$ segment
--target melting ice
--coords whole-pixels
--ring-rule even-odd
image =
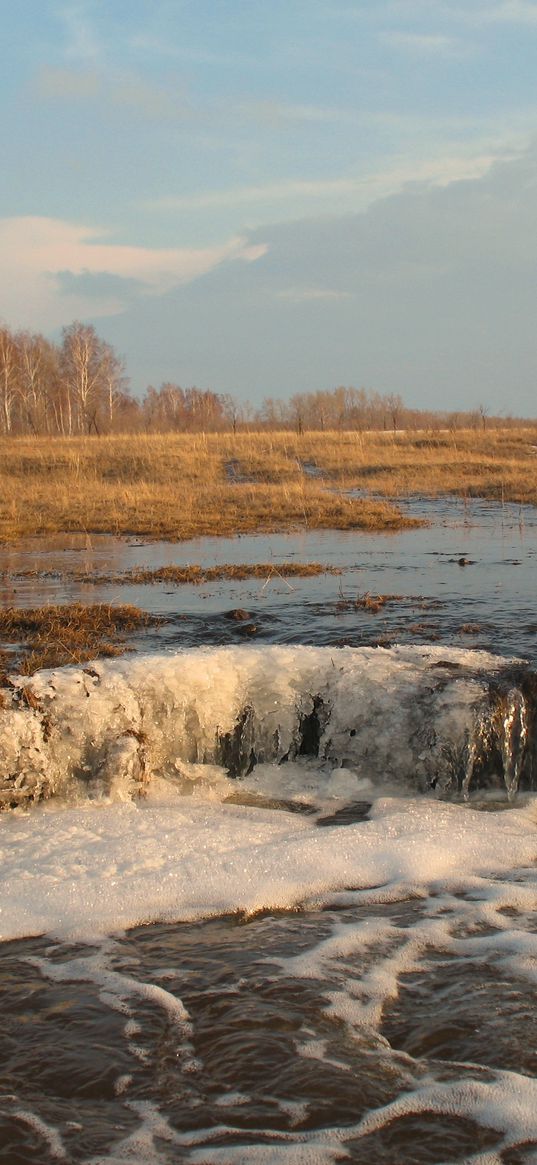
[[[457,870],[481,873],[533,861],[535,832],[532,811],[478,815],[471,809],[414,797],[417,791],[469,792],[489,786],[511,796],[520,784],[531,785],[533,748],[532,673],[522,664],[480,653],[441,648],[359,649],[244,647],[195,650],[40,672],[29,680],[13,676],[11,693],[0,712],[4,805],[17,809],[2,816],[0,836],[3,857],[1,931],[4,938],[46,932],[82,938],[156,919],[183,920],[232,912],[294,907],[345,887],[424,886]],[[333,832],[339,805],[358,808],[346,829]]]
[[[125,799],[144,791],[156,775],[177,784],[216,777],[245,778],[263,764],[281,765],[280,788],[285,793],[285,764],[305,758],[321,763],[326,787],[357,793],[364,784],[406,786],[414,790],[468,791],[492,785],[511,793],[533,784],[534,675],[527,667],[482,653],[442,648],[368,648],[246,647],[189,650],[173,655],[155,655],[38,673],[30,680],[15,676],[0,710],[0,805],[11,808],[53,796]],[[296,779],[296,769],[288,768],[290,783]]]
[[[444,963],[478,984],[481,969],[519,995],[536,987],[537,801],[530,796],[511,802],[516,791],[533,789],[534,677],[526,665],[480,653],[439,648],[363,649],[252,647],[196,650],[42,672],[30,680],[15,676],[0,713],[3,812],[0,822],[0,934],[4,940],[43,933],[63,943],[101,944],[71,953],[53,944],[31,962],[40,975],[57,986],[92,984],[102,1005],[124,1022],[124,1049],[115,1087],[119,1114],[130,1114],[130,1131],[110,1133],[109,1149],[94,1156],[77,1147],[76,1131],[36,1100],[5,1099],[14,1122],[29,1128],[54,1159],[130,1163],[282,1161],[392,1160],[358,1148],[398,1121],[419,1115],[468,1119],[494,1139],[493,1148],[465,1155],[467,1161],[500,1162],[504,1151],[537,1138],[536,1083],[525,1061],[518,1072],[479,1053],[461,1063],[401,1053],[389,1044],[385,1019],[413,972],[426,984]],[[123,960],[120,934],[139,923],[181,922],[240,914],[249,918],[297,908],[322,922],[285,955],[257,958],[267,962],[267,982],[318,985],[318,1022],[306,1018],[295,1040],[296,1058],[322,1073],[353,1074],[353,1056],[361,1064],[351,1095],[361,1097],[368,1062],[374,1083],[357,1111],[336,1123],[315,1124],[309,1102],[286,1094],[282,1080],[275,1081],[270,1112],[258,1133],[239,1116],[251,1101],[230,1078],[228,1091],[212,1102],[213,1124],[202,1124],[204,1061],[198,1060],[197,1035],[205,1004],[180,967],[186,997],[166,985],[175,968],[152,977]],[[166,1097],[141,1100],[152,1072],[151,1029],[144,1007],[158,1016],[178,1045],[177,1072],[187,1097],[182,1124],[166,1110]],[[359,803],[363,811],[340,828],[338,808]],[[243,978],[218,990],[240,993]],[[476,792],[489,811],[477,811]]]

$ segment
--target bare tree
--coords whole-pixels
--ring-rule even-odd
[[[400,415],[404,408],[404,404],[400,395],[394,394],[390,394],[385,398],[386,402],[386,405],[391,421],[394,434],[396,433],[398,427]]]
[[[68,420],[68,432],[99,431],[99,413],[113,417],[114,401],[124,385],[123,367],[111,346],[99,338],[93,326],[75,322],[62,330],[63,339],[61,353],[61,370],[67,396]]]
[[[54,402],[59,390],[59,362],[57,348],[40,334],[22,332],[16,337],[19,351],[19,386],[21,423],[34,434],[45,433],[58,428],[55,416]]]
[[[19,351],[17,341],[7,327],[0,327],[0,421],[4,433],[9,436],[12,432],[14,421],[15,406],[19,390]]]

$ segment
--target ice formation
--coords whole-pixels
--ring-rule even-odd
[[[144,791],[155,776],[183,785],[222,774],[241,779],[267,764],[282,766],[280,794],[285,795],[285,763],[292,780],[292,763],[309,757],[322,766],[326,783],[348,789],[390,783],[417,791],[468,792],[491,785],[512,795],[519,787],[532,788],[533,732],[535,677],[527,665],[476,652],[436,647],[363,648],[249,647],[190,649],[175,654],[142,656],[36,673],[31,679],[14,676],[0,708],[0,807],[15,807],[57,795],[74,800],[103,797],[124,801]]]
[[[506,808],[495,803],[533,785],[535,677],[526,664],[447,648],[345,649],[248,646],[156,655],[15,677],[0,711],[2,805],[16,809],[0,819],[0,941],[46,933],[46,945],[22,961],[57,990],[94,991],[98,1006],[122,1021],[124,1052],[113,1087],[119,1115],[108,1145],[85,1164],[185,1160],[209,1165],[329,1163],[352,1158],[359,1141],[366,1159],[375,1159],[375,1137],[410,1117],[469,1122],[495,1146],[464,1158],[475,1165],[491,1163],[537,1139],[536,1094],[530,1047],[517,1072],[494,1061],[503,1039],[488,1057],[479,1050],[480,995],[502,1002],[510,989],[505,1024],[526,1031],[526,1008],[536,985],[537,797],[521,797]],[[246,1020],[262,969],[276,992],[316,996],[321,1020],[310,1008],[295,1036],[296,1055],[308,1067],[352,1074],[356,1051],[376,1065],[387,1086],[350,1120],[314,1128],[314,1109],[274,1087],[268,1123],[241,1122],[236,1113],[258,1101],[241,1090],[241,1076],[215,1098],[212,1123],[204,1123],[201,1104],[182,1125],[166,1092],[144,1100],[141,1086],[170,1031],[178,1082],[188,1081],[184,1110],[205,1095],[202,1026],[207,994],[199,994],[199,965],[189,963],[188,946],[165,947],[159,965],[134,957],[120,934],[138,924],[286,912],[301,907],[321,921],[300,934],[292,915],[277,923],[290,931],[289,947],[266,949],[261,931],[242,1004],[243,964],[239,961],[217,990],[236,992]],[[42,1099],[32,1080],[30,1095],[3,1098],[9,1119],[56,1161],[71,1160],[72,1130],[88,1133]],[[417,1007],[416,1027],[430,1016],[426,989],[455,968],[457,992],[435,996],[430,1062],[398,1048],[396,1004],[405,1018]],[[417,795],[428,790],[465,795],[490,786],[494,795],[463,804]],[[440,1061],[444,1023],[454,1007],[452,1059]],[[368,812],[335,821],[339,810],[366,798]],[[487,1033],[502,1012],[494,1005]]]

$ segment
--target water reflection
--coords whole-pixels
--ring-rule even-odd
[[[48,602],[129,602],[169,619],[168,625],[137,640],[143,647],[160,648],[240,641],[246,629],[224,618],[229,609],[241,607],[251,615],[249,633],[264,642],[360,645],[377,642],[445,642],[537,658],[534,569],[537,552],[537,512],[533,507],[504,506],[488,501],[442,498],[406,500],[400,504],[413,515],[428,519],[430,526],[391,534],[327,531],[303,531],[287,534],[195,539],[181,543],[147,543],[134,539],[79,535],[34,540],[0,548],[2,598],[3,604],[28,606]],[[154,569],[168,565],[262,563],[284,565],[288,562],[317,562],[341,568],[342,574],[284,580],[275,573],[264,579],[177,586],[168,582],[151,585],[103,584],[91,581],[92,575],[121,574],[137,568]],[[401,596],[374,612],[355,607],[355,598],[368,593]],[[20,571],[36,571],[34,576],[20,577]],[[73,578],[73,572],[85,574],[84,582]]]

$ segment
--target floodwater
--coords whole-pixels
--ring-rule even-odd
[[[410,515],[428,520],[430,526],[391,534],[327,531],[310,531],[288,534],[196,539],[184,543],[146,542],[92,535],[28,541],[21,546],[0,548],[0,583],[4,605],[34,606],[44,602],[126,602],[167,618],[167,624],[142,636],[145,648],[166,648],[238,641],[246,634],[268,643],[350,644],[440,642],[535,658],[537,650],[537,613],[535,607],[535,568],[537,560],[537,509],[482,501],[444,498],[410,500],[399,503]],[[200,586],[102,584],[75,580],[72,574],[122,574],[137,568],[154,569],[171,564],[208,566],[262,562],[275,565],[267,579],[211,583]],[[316,562],[341,569],[342,574],[284,580],[276,571],[293,562]],[[377,614],[356,606],[355,600],[367,595],[395,595]],[[248,630],[225,616],[238,607],[250,614]],[[36,571],[31,578],[19,572]]]
[[[0,1159],[10,1165],[105,1165],[322,1165],[345,1160],[371,1165],[529,1164],[537,1161],[537,808],[530,797],[502,807],[494,801],[448,807],[452,816],[440,821],[441,803],[403,798],[380,803],[370,822],[367,801],[351,810],[342,803],[318,835],[336,851],[364,845],[375,820],[386,820],[385,845],[396,865],[391,882],[350,883],[299,906],[222,913],[192,921],[161,921],[81,942],[60,934],[16,939],[0,946]],[[431,526],[391,535],[320,532],[153,544],[99,537],[50,540],[0,550],[3,602],[27,606],[48,601],[131,602],[169,620],[137,642],[145,651],[240,642],[244,625],[226,617],[233,608],[248,611],[251,638],[262,644],[352,645],[399,643],[446,644],[537,660],[536,562],[537,510],[444,498],[404,503],[412,514],[429,518]],[[284,581],[274,570],[266,580],[209,584],[199,587],[77,583],[71,572],[100,573],[187,563],[202,564],[315,561],[342,568],[342,574]],[[236,809],[242,825],[297,818],[300,836],[315,836],[316,818],[295,811],[280,808]],[[214,879],[227,870],[228,853],[217,845],[221,806],[207,805],[206,847],[214,843]],[[99,861],[108,807],[85,811]],[[10,890],[24,905],[40,862],[36,852],[36,870],[20,869]],[[365,594],[398,596],[373,614],[355,604]],[[110,896],[121,893],[121,863],[106,865]],[[42,811],[11,816],[22,835]],[[269,842],[256,859],[271,870]],[[196,880],[197,865],[193,856],[184,876]],[[81,827],[66,817],[62,837]]]

